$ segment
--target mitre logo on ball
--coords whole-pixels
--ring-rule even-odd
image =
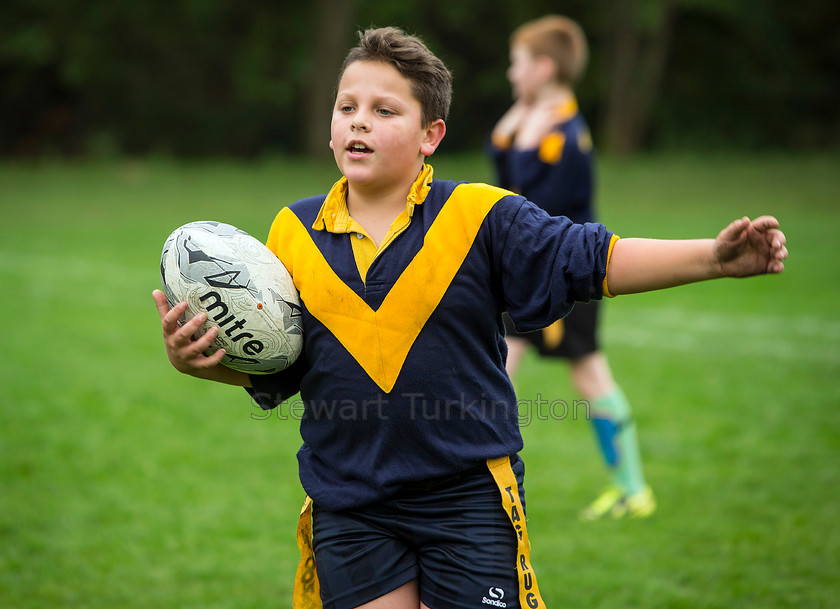
[[[229,224],[210,221],[200,221],[183,225],[174,231],[165,241],[161,257],[161,274],[164,292],[170,307],[185,300],[188,306],[181,324],[203,311],[208,317],[197,333],[196,338],[215,326],[219,331],[207,353],[223,348],[226,353],[221,363],[230,368],[252,374],[270,374],[286,368],[300,356],[303,342],[301,306],[298,293],[286,268],[268,248],[247,233]]]

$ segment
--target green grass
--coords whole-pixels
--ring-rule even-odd
[[[279,158],[251,164],[160,161],[0,166],[0,313],[3,365],[0,370],[0,605],[11,608],[66,607],[163,608],[288,607],[297,555],[294,528],[302,497],[294,457],[299,441],[295,421],[259,417],[243,391],[184,378],[169,367],[161,345],[159,321],[149,293],[159,285],[158,264],[162,241],[175,226],[200,218],[228,221],[263,239],[274,214],[284,203],[326,190],[338,174],[332,165]],[[606,482],[585,420],[523,420],[530,534],[541,590],[549,607],[760,607],[836,607],[840,553],[840,411],[840,271],[836,233],[840,220],[838,156],[652,157],[601,162],[600,217],[621,236],[708,237],[738,215],[777,214],[786,229],[791,255],[784,276],[712,282],[657,293],[614,299],[606,305],[602,339],[614,373],[634,406],[648,475],[661,507],[650,521],[578,523],[576,513]],[[576,399],[563,367],[529,356],[518,380],[521,399]],[[488,179],[482,157],[444,157],[435,162],[438,177]]]

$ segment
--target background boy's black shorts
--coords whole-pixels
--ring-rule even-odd
[[[505,605],[509,609],[519,609],[518,578],[516,568],[517,536],[502,505],[500,491],[485,464],[458,475],[407,485],[396,495],[381,503],[342,512],[330,512],[313,507],[313,544],[324,609],[349,609],[375,599],[413,580],[418,579],[421,602],[436,609],[462,609]],[[524,464],[518,456],[511,460],[524,508]],[[481,601],[485,598],[496,601],[492,605]]]
[[[508,315],[504,313],[504,320],[507,336],[517,337],[525,340],[536,347],[541,355],[546,356],[572,359],[582,357],[599,350],[599,344],[597,334],[597,328],[600,309],[600,301],[593,300],[588,303],[576,303],[571,313],[557,323],[562,324],[562,331],[556,328],[520,333],[515,331],[512,321]],[[560,336],[559,342],[555,339]]]

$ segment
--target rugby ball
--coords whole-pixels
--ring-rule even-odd
[[[302,350],[303,338],[301,307],[298,293],[286,268],[266,246],[245,232],[231,225],[212,221],[199,221],[183,225],[171,233],[164,243],[160,268],[164,294],[171,307],[185,300],[189,306],[179,323],[183,324],[200,312],[207,313],[207,319],[196,334],[196,339],[214,326],[219,330],[207,354],[224,347],[226,353],[222,361],[227,367],[251,374],[270,374],[286,368],[296,360]]]

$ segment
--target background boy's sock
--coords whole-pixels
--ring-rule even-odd
[[[630,405],[620,388],[616,387],[613,391],[592,402],[591,419],[602,455],[611,475],[613,483],[629,494],[641,492],[646,487],[641,462],[636,426],[631,413]]]

